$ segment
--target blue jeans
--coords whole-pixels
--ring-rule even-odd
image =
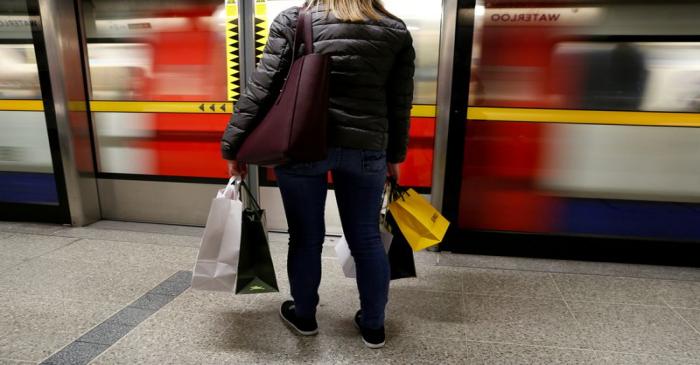
[[[327,179],[328,171],[332,173],[336,197],[344,234],[356,264],[357,282],[360,297],[363,327],[374,329],[383,327],[389,287],[389,266],[379,231],[379,217],[386,174],[386,155],[384,151],[376,151],[335,148],[329,150],[328,159],[319,162],[291,164],[277,167],[275,171],[282,197],[290,234],[288,258],[288,273],[291,291],[295,304],[296,315],[302,318],[314,319],[319,300],[318,291],[321,278],[321,256],[325,233],[324,210],[328,186]]]

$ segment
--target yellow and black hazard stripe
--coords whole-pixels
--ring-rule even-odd
[[[262,58],[263,52],[268,39],[269,30],[268,29],[267,6],[266,0],[256,0],[255,11],[254,31],[255,35],[255,49],[256,63]]]
[[[241,92],[240,83],[241,74],[239,52],[239,25],[238,6],[234,0],[226,5],[226,46],[227,68],[227,100],[234,102],[238,101]]]

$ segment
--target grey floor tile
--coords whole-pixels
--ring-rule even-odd
[[[202,227],[185,226],[161,224],[156,224],[118,221],[103,220],[88,226],[89,228],[110,230],[127,231],[150,233],[166,234],[186,236],[201,238],[203,234],[204,228]]]
[[[128,307],[150,310],[158,310],[167,304],[175,298],[169,295],[156,294],[150,292],[145,294],[128,306]]]
[[[0,221],[0,231],[4,232],[17,233],[37,234],[48,235],[52,234],[65,228],[61,225],[53,224],[29,223],[23,222],[10,222]]]
[[[18,258],[14,256],[5,255],[1,253],[0,254],[0,273],[7,270],[17,266],[21,264],[24,260]]]
[[[700,336],[684,321],[675,314],[672,309],[665,307],[638,305],[626,305],[584,302],[569,302],[569,306],[579,322],[583,331],[594,348],[598,350],[602,350],[700,359]]]
[[[700,310],[696,309],[689,309],[675,308],[675,311],[681,315],[694,329],[700,333]]]
[[[166,280],[151,290],[151,293],[158,294],[166,295],[175,296],[179,295],[191,286],[191,281],[186,281]]]
[[[223,314],[224,313],[245,313],[249,310],[252,303],[257,299],[257,295],[235,295],[232,293],[216,292],[188,289],[166,306],[165,309],[174,311],[194,313],[206,313],[210,312]]]
[[[600,275],[619,277],[631,277],[653,279],[688,280],[700,280],[700,269],[696,268],[649,265],[629,264],[598,262],[563,260],[551,260],[548,270],[552,272]]]
[[[75,335],[71,333],[38,333],[32,336],[22,335],[8,335],[0,338],[0,356],[5,356],[12,359],[25,359],[31,361],[36,364],[42,361],[75,340]]]
[[[55,250],[70,244],[79,239],[75,238],[58,237],[42,235],[24,234],[18,233],[6,238],[0,240],[0,251],[5,255],[15,257],[19,259],[26,259],[39,256]]]
[[[466,364],[467,350],[462,339],[444,339],[403,336],[388,336],[386,347],[381,352],[379,357],[381,362],[391,364]],[[349,340],[354,337],[356,342],[360,342],[357,333],[351,333]],[[366,349],[361,350],[360,359],[366,351]]]
[[[439,265],[444,266],[466,267],[475,268],[496,269],[515,270],[538,271],[547,271],[551,260],[540,259],[509,257],[481,255],[477,255],[455,254],[447,252],[441,252],[439,259]]]
[[[39,336],[43,333],[69,333],[77,335],[85,331],[103,321],[119,309],[119,305],[114,304],[63,300],[58,299],[15,295],[5,295],[0,305],[0,328],[4,328],[1,335],[14,335],[18,337],[24,336],[28,338]]]
[[[664,303],[660,295],[663,282],[658,280],[592,275],[562,274],[552,274],[565,299],[570,300],[591,301],[621,303],[632,304],[642,304],[663,305]]]
[[[386,330],[398,336],[412,336],[442,338],[464,338],[465,333],[464,322],[464,310],[461,293],[441,292],[433,292],[399,289],[392,289],[390,293],[386,316]],[[351,311],[351,319],[355,312]]]
[[[661,295],[668,304],[674,307],[678,307],[700,309],[700,281],[664,281],[661,290]]]
[[[676,267],[594,262],[567,260],[557,260],[529,258],[477,255],[455,254],[443,251],[440,255],[440,265],[479,268],[504,269],[514,270],[535,271],[558,273],[569,273],[599,275],[622,277],[634,277],[656,279],[685,280],[700,281],[700,268]]]
[[[475,269],[463,269],[463,286],[465,294],[474,294],[504,296],[518,296],[529,297],[552,298],[560,299],[561,296],[551,276],[547,273],[507,270]]]
[[[89,331],[78,339],[78,341],[106,345],[112,345],[134,328],[134,326],[122,324],[114,320],[108,320],[101,323],[96,327]]]
[[[587,350],[528,346],[494,343],[467,342],[468,355],[466,364],[495,364],[504,365],[537,364],[585,365],[594,364],[637,365],[656,365],[689,364],[696,363],[691,359],[686,359],[647,355],[628,354]]]
[[[35,364],[38,362],[20,360],[14,359],[8,359],[0,358],[0,365],[24,365]]]
[[[190,349],[181,347],[175,347],[164,344],[154,344],[149,348],[144,346],[132,348],[119,343],[111,347],[93,360],[90,364],[97,365],[114,365],[155,364],[186,365],[201,364],[202,358],[201,354],[194,352]]]
[[[408,278],[393,280],[390,284],[392,288],[401,288],[418,290],[439,291],[447,291],[460,293],[462,290],[462,281],[465,273],[465,269],[448,267],[432,266],[416,264],[416,272],[417,276],[414,278]]]
[[[0,231],[0,240],[8,238],[14,235],[13,234],[13,233],[8,232],[4,232]]]
[[[190,247],[170,247],[152,244],[84,239],[43,256],[43,258],[86,262],[91,263],[107,264],[117,262],[140,266],[170,266],[180,269],[191,269],[194,265],[198,250]]]
[[[181,282],[190,283],[192,280],[192,272],[190,271],[179,271],[167,279],[167,281],[172,282]]]
[[[36,362],[41,361],[73,341],[83,333],[103,321],[115,312],[119,306],[105,303],[92,303],[10,295],[5,295],[0,305],[0,328],[4,328],[0,341],[0,357],[28,360]]]
[[[380,350],[370,350],[363,345],[357,331],[353,329],[323,328],[317,336],[303,337],[295,335],[277,320],[271,322],[253,321],[242,319],[228,329],[223,341],[202,350],[204,364],[359,364],[463,364],[466,356],[463,340],[425,338],[405,336],[388,336],[386,346]]]
[[[74,342],[56,354],[41,363],[43,365],[73,365],[86,364],[109,347],[106,345],[92,343]]]
[[[57,260],[49,260],[37,258],[5,271],[0,274],[0,289],[12,295],[19,294],[68,299],[128,304],[173,274],[176,270],[170,268],[157,266],[149,267],[141,267],[115,262],[108,265],[82,262]]]
[[[128,242],[135,243],[143,243],[170,246],[199,247],[201,238],[189,236],[173,234],[167,234],[144,232],[127,231],[83,227],[79,228],[68,228],[55,233],[57,236],[73,237],[100,240],[107,240]]]
[[[221,315],[185,313],[170,311],[160,311],[144,322],[93,362],[95,364],[200,364],[202,360],[201,350],[226,340],[225,330],[233,323],[231,316]]]
[[[150,316],[155,313],[155,310],[151,310],[136,308],[127,307],[122,309],[117,313],[108,320],[110,320],[120,324],[134,326],[138,325]]]
[[[561,300],[525,298],[484,296],[465,295],[466,314],[465,318],[467,338],[474,341],[515,343],[515,344],[577,348],[588,348],[587,343],[574,318],[568,310],[565,302]]]

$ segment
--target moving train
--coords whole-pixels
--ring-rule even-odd
[[[466,123],[463,164],[458,216],[452,217],[461,229],[689,240],[700,240],[700,124],[696,113],[700,113],[700,4],[686,1],[531,1],[479,0],[473,9],[460,9],[460,20],[474,26],[470,79],[452,79],[453,83],[469,83],[468,120],[449,123]],[[227,100],[226,28],[232,18],[227,9],[233,1],[171,1],[165,9],[161,1],[84,0],[83,7],[93,101],[202,102]],[[98,169],[102,174],[191,178],[225,178],[225,169],[218,157],[218,139],[229,117],[225,114],[193,114],[115,110],[92,113]],[[430,194],[436,119],[437,89],[437,82],[442,0],[385,0],[388,9],[405,20],[413,35],[417,56],[415,111],[412,122],[410,151],[402,183]],[[50,175],[52,168],[42,112],[0,110],[0,172]],[[0,35],[0,100],[41,99],[31,34],[20,28]],[[268,26],[278,12],[301,1],[269,0],[258,2],[259,17]],[[0,196],[3,201],[42,201],[13,191],[4,183]],[[263,184],[274,186],[274,176],[268,171],[261,172]],[[0,15],[0,23],[13,19],[16,15]]]

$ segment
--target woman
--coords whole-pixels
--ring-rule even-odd
[[[389,269],[378,226],[383,188],[388,173],[398,178],[400,164],[405,158],[408,141],[409,119],[413,95],[414,51],[410,34],[402,21],[386,11],[379,0],[310,0],[305,4],[312,17],[315,52],[331,55],[331,77],[328,132],[329,152],[327,160],[311,163],[293,163],[275,168],[289,227],[288,273],[293,301],[284,302],[279,310],[283,320],[301,335],[314,335],[319,331],[315,317],[321,276],[321,253],[325,235],[324,216],[328,170],[332,173],[339,211],[344,233],[355,261],[361,306],[355,317],[355,323],[360,330],[364,343],[372,349],[384,346],[384,321],[389,285]],[[292,8],[282,12],[272,23],[264,53],[246,91],[236,105],[234,113],[222,139],[222,156],[229,161],[230,175],[245,175],[248,167],[236,162],[236,153],[245,138],[263,117],[278,94],[291,61],[295,27],[300,9]]]

